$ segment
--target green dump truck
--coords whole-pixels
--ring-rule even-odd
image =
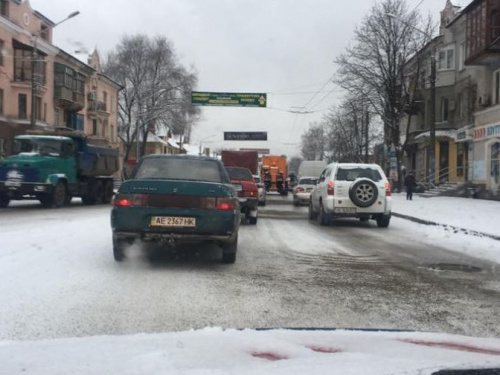
[[[80,132],[74,131],[20,135],[13,138],[12,154],[0,160],[0,209],[8,206],[11,200],[38,199],[44,207],[60,207],[70,202],[73,197],[81,197],[83,203],[87,205],[110,203],[113,195],[113,174],[119,170],[119,158],[118,149],[93,145],[88,142],[86,136]]]

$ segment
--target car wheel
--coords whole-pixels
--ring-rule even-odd
[[[366,179],[362,179],[352,184],[349,189],[349,196],[351,200],[356,206],[364,208],[373,205],[376,201],[378,197],[378,189],[374,182],[370,180]]]
[[[0,208],[5,208],[9,205],[10,201],[10,199],[7,195],[0,193]]]
[[[264,200],[261,205],[264,206],[266,206],[266,200]]]
[[[255,217],[250,217],[248,218],[249,224],[254,225],[258,224],[257,223],[257,219],[259,218]]]
[[[317,213],[314,212],[312,201],[309,202],[308,216],[309,220],[315,220],[317,216]]]
[[[235,263],[236,257],[237,248],[238,240],[238,236],[236,236],[236,237],[232,242],[223,244],[222,247],[222,262],[228,264],[230,264]]]
[[[328,225],[328,219],[324,210],[323,204],[321,202],[320,205],[319,212],[317,218],[318,223],[322,226],[324,226]]]
[[[126,242],[122,240],[120,240],[113,238],[113,253],[114,259],[116,262],[120,262],[124,260],[125,256],[124,251]]]
[[[377,226],[381,228],[387,228],[389,225],[391,216],[389,215],[381,215],[376,218],[377,223]]]
[[[295,206],[299,206],[299,204],[298,200],[294,199],[293,204]]]

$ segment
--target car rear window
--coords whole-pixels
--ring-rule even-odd
[[[219,183],[226,182],[217,161],[176,158],[151,158],[142,160],[138,168],[132,176],[132,178],[139,179],[162,179],[183,180],[198,181],[215,182]]]
[[[378,170],[369,167],[365,167],[345,168],[340,167],[337,172],[335,179],[339,181],[353,181],[358,178],[367,178],[372,180],[376,182],[382,180],[382,176],[380,174]]]
[[[300,185],[315,185],[317,183],[317,179],[313,178],[301,178],[298,183]]]
[[[233,179],[238,179],[249,180],[253,181],[253,177],[251,173],[248,169],[240,168],[232,168],[228,167],[226,169],[230,178]]]

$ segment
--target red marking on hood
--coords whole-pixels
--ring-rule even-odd
[[[338,348],[331,347],[317,346],[307,346],[307,348],[316,352],[325,353],[337,353],[342,352],[342,350]]]
[[[287,359],[287,357],[276,353],[270,352],[252,352],[251,354],[253,357],[265,359],[272,361]]]
[[[424,340],[408,339],[402,339],[398,341],[400,341],[413,344],[426,346],[433,347],[437,347],[446,349],[462,351],[493,355],[500,355],[500,350],[494,349],[483,348],[475,346],[456,343],[451,342],[429,341]]]

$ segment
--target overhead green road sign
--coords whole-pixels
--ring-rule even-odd
[[[192,92],[192,96],[191,101],[193,105],[202,106],[226,106],[249,107],[266,107],[267,101],[267,93],[227,93],[205,92]]]

